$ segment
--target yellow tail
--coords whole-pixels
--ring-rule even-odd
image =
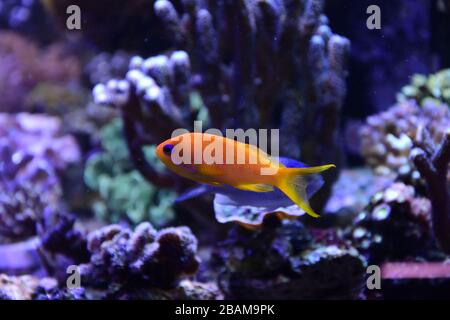
[[[336,166],[332,164],[327,165],[304,168],[280,168],[278,179],[276,186],[285,194],[296,204],[308,214],[313,217],[319,217],[319,214],[315,213],[313,209],[310,206],[307,196],[306,188],[308,183],[304,176],[311,174],[319,173],[334,167]]]

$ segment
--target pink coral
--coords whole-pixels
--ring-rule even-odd
[[[43,49],[38,48],[34,43],[15,33],[11,32],[0,32],[0,75],[0,91],[2,94],[0,97],[0,109],[4,111],[11,111],[20,110],[28,93],[34,86],[40,82],[61,82],[65,83],[71,80],[80,78],[80,68],[78,60],[73,56],[67,54],[63,45],[56,43],[47,48]]]

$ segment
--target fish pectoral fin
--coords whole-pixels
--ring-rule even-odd
[[[256,192],[269,192],[274,190],[273,186],[265,184],[238,184],[240,185],[235,185],[234,187],[241,190],[244,190]]]
[[[219,182],[211,181],[210,181],[206,183],[214,186],[222,186],[223,184]]]

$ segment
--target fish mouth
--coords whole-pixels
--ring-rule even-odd
[[[159,146],[158,144],[155,150],[155,152],[159,159],[162,160],[162,156],[163,154],[162,149],[164,145],[167,142],[162,142],[164,143],[160,143]]]

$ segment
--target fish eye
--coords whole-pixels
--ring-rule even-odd
[[[163,146],[163,153],[167,155],[170,155],[172,151],[173,147],[171,144],[167,144]]]

